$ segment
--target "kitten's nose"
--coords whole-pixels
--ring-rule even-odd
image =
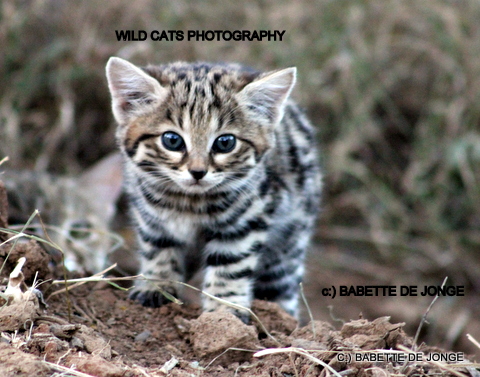
[[[192,177],[198,181],[202,179],[207,173],[207,171],[203,170],[189,170],[189,172],[192,176]]]

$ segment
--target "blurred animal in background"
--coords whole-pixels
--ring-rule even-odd
[[[45,225],[49,238],[63,250],[65,265],[70,271],[89,272],[98,272],[105,267],[108,256],[121,242],[110,230],[110,223],[115,214],[117,201],[121,193],[122,177],[122,165],[120,155],[116,153],[107,156],[88,169],[79,176],[64,176],[26,170],[9,170],[7,164],[0,168],[0,178],[4,183],[7,189],[9,208],[9,225],[14,228],[16,224],[21,229],[35,210],[39,210],[42,221]],[[35,218],[29,230],[41,235],[42,231],[40,222]],[[61,256],[57,253],[56,258],[61,260]],[[55,250],[48,250],[53,253],[55,258]]]

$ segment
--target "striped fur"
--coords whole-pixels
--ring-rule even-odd
[[[290,313],[297,313],[298,286],[304,273],[303,260],[318,209],[321,182],[312,128],[305,117],[288,97],[295,81],[295,68],[261,74],[234,64],[224,65],[176,63],[162,66],[151,66],[141,69],[119,58],[111,58],[107,65],[107,76],[112,97],[113,112],[118,123],[117,140],[125,159],[125,188],[130,200],[132,217],[137,230],[142,267],[141,272],[148,278],[161,280],[158,284],[174,295],[178,294],[178,287],[169,281],[185,281],[196,267],[204,270],[204,291],[248,308],[254,297],[278,302]],[[130,296],[149,306],[161,306],[165,300],[153,283],[143,281],[137,285]],[[221,309],[218,302],[205,297],[203,305],[206,311]],[[233,138],[235,142],[232,151],[224,149]],[[178,138],[182,138],[184,146],[178,147]],[[178,149],[173,149],[170,140],[174,140]]]

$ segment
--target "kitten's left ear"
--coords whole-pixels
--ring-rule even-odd
[[[133,64],[123,59],[116,57],[111,57],[106,66],[106,73],[109,87],[112,98],[112,108],[115,118],[120,125],[127,123],[132,117],[163,101],[168,92],[157,80]]]
[[[286,100],[289,96],[296,80],[296,68],[293,67],[269,73],[245,86],[240,93],[243,99],[247,104],[248,109],[266,118],[275,125],[280,121],[283,116],[284,105]]]

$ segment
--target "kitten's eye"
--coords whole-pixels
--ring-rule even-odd
[[[170,132],[165,132],[162,136],[162,142],[165,148],[171,151],[181,151],[185,148],[185,144],[183,138],[175,132],[172,132],[168,131]]]
[[[226,153],[230,152],[235,148],[236,144],[236,139],[234,135],[228,134],[226,135],[222,135],[217,138],[214,142],[212,148],[212,150],[216,153]]]

